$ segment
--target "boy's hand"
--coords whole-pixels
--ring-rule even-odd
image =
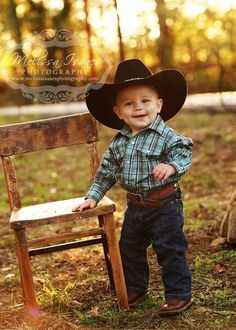
[[[158,180],[165,180],[169,177],[175,174],[176,172],[176,170],[174,166],[168,164],[160,163],[154,168],[153,173],[155,179]]]
[[[83,202],[75,206],[72,210],[74,212],[83,211],[85,209],[90,208],[94,208],[96,206],[96,202],[92,199],[89,198],[87,199]]]

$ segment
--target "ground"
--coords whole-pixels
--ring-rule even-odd
[[[236,329],[236,247],[232,245],[211,246],[212,241],[219,236],[219,227],[227,206],[227,202],[235,189],[236,169],[236,143],[235,114],[221,114],[217,115],[182,113],[168,123],[182,134],[193,138],[195,144],[193,152],[193,163],[191,171],[184,177],[181,183],[185,208],[185,231],[189,241],[188,259],[193,277],[193,288],[194,304],[189,310],[178,316],[162,319],[157,315],[157,310],[163,302],[163,289],[161,281],[161,270],[156,261],[156,257],[150,247],[149,256],[151,273],[150,280],[150,292],[148,298],[135,308],[129,311],[119,311],[116,306],[115,297],[110,290],[101,248],[97,246],[62,252],[33,258],[33,269],[38,301],[44,314],[43,319],[37,324],[30,323],[25,313],[19,282],[13,234],[9,227],[9,214],[3,176],[0,172],[1,187],[0,216],[1,225],[0,232],[0,291],[1,295],[0,306],[0,329],[9,330],[95,329],[195,329],[207,330],[224,329]],[[31,156],[21,156],[16,159],[16,168],[19,173],[18,177],[24,204],[41,202],[46,199],[70,198],[86,190],[89,184],[86,173],[88,163],[79,161],[86,150],[78,151],[74,147],[69,150],[47,152],[45,157],[38,152]],[[116,202],[117,208],[116,215],[118,236],[122,222],[125,194],[119,187],[114,187],[108,194]],[[101,127],[99,148],[101,155],[115,132]],[[9,117],[2,117],[0,121],[4,123],[9,122]],[[26,120],[26,118],[13,117],[12,121]],[[63,231],[64,225],[55,229]],[[87,222],[78,226],[90,226]]]

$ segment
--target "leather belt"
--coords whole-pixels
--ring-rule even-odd
[[[127,202],[129,205],[133,205],[137,207],[152,207],[161,208],[163,205],[162,200],[161,202],[160,198],[168,196],[170,194],[175,191],[179,188],[179,185],[176,181],[176,183],[166,186],[162,188],[158,188],[157,190],[153,190],[144,195],[139,194],[127,193]]]

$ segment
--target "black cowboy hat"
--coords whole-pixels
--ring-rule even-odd
[[[151,85],[157,90],[158,94],[163,100],[163,106],[160,114],[163,120],[166,121],[173,117],[181,108],[185,101],[187,93],[187,84],[185,78],[179,71],[171,69],[164,70],[154,74],[145,66],[143,62],[137,59],[130,59],[120,63],[117,68],[113,84],[109,84],[97,83],[90,85],[87,91],[86,102],[88,108],[91,113],[98,121],[106,126],[116,129],[121,129],[125,124],[124,120],[120,120],[113,110],[117,93],[122,89],[131,85],[144,84]]]

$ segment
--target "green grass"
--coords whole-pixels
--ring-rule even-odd
[[[236,306],[235,280],[236,268],[236,251],[232,250],[224,250],[216,252],[200,253],[195,259],[194,269],[195,285],[198,293],[195,296],[196,304],[199,306],[206,306],[215,313],[223,316],[236,317],[236,312],[232,306]]]
[[[155,254],[150,251],[150,296],[136,308],[129,311],[119,311],[116,306],[116,300],[108,288],[108,278],[106,273],[101,249],[94,247],[37,257],[33,261],[34,274],[43,281],[36,282],[38,300],[45,313],[45,319],[48,323],[43,329],[51,329],[56,323],[58,329],[71,329],[69,323],[76,324],[79,329],[158,329],[162,330],[189,329],[209,330],[222,329],[234,329],[236,321],[236,280],[235,275],[236,253],[232,246],[215,252],[210,250],[210,241],[217,237],[219,225],[224,215],[228,201],[235,188],[236,158],[235,152],[236,146],[235,114],[222,114],[215,116],[207,114],[188,114],[179,115],[168,124],[184,135],[192,137],[195,143],[193,151],[193,165],[188,174],[184,176],[181,184],[183,192],[185,218],[185,226],[190,243],[189,259],[193,278],[193,294],[195,302],[191,309],[179,316],[163,319],[158,318],[157,310],[163,302],[163,288],[161,282],[161,271],[157,265]],[[85,160],[86,148],[71,147],[67,150],[59,149],[18,156],[14,160],[18,175],[18,179],[23,205],[66,198],[76,197],[86,192],[91,182],[88,164]],[[20,317],[18,310],[11,311],[10,305],[16,306],[22,302],[18,281],[18,273],[12,232],[10,232],[6,221],[1,225],[0,259],[1,270],[10,267],[8,272],[1,271],[0,280],[0,291],[3,304],[0,308],[1,329],[42,329],[35,327],[29,327]],[[108,194],[116,202],[117,210],[116,216],[119,230],[122,222],[125,203],[125,193],[116,185]],[[0,169],[0,217],[7,220],[9,209],[3,174]],[[99,153],[102,155],[116,131],[100,127]],[[0,117],[0,124],[28,120],[34,117]],[[7,273],[13,274],[6,278]]]
[[[55,283],[55,277],[49,274],[43,282],[42,288],[38,297],[39,302],[43,308],[50,308],[51,313],[65,320],[70,320],[85,329],[99,328],[104,329],[159,329],[163,330],[168,329],[210,329],[229,329],[234,323],[236,319],[236,314],[235,310],[236,302],[235,286],[236,260],[236,251],[232,250],[223,250],[215,252],[204,252],[199,253],[195,252],[194,261],[191,266],[193,275],[193,287],[194,305],[182,315],[164,319],[159,318],[157,310],[163,302],[163,293],[160,289],[160,283],[152,284],[152,290],[147,298],[135,308],[128,311],[119,311],[110,292],[105,290],[103,279],[104,275],[104,271],[100,271],[95,268],[91,262],[91,271],[83,275],[79,275],[76,280],[66,280],[60,277]],[[224,267],[224,273],[217,273],[216,266],[223,263]],[[54,258],[54,263],[64,260],[62,256],[58,256]],[[155,261],[155,255],[150,255],[151,263]],[[70,262],[68,262],[64,269],[70,268]],[[161,276],[158,273],[154,276]]]
[[[207,201],[201,201],[201,199],[197,198],[192,198],[194,199],[189,199],[185,201],[184,206],[185,217],[186,219],[185,224],[185,228],[196,228],[200,227],[204,224],[209,224],[213,222],[217,218],[220,211],[220,207],[219,203],[215,200],[209,198]]]

